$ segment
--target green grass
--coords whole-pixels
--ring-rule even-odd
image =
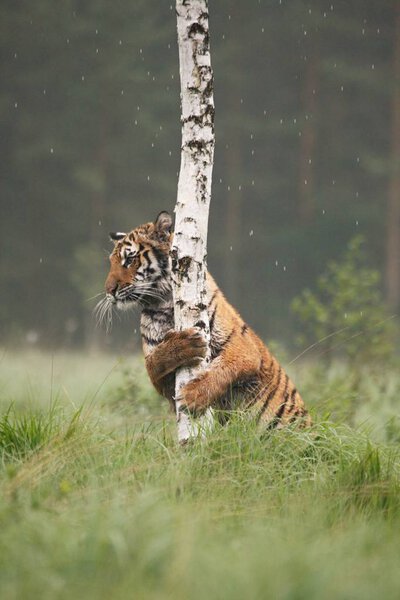
[[[252,423],[238,413],[227,428],[216,427],[207,440],[182,449],[176,445],[174,422],[148,386],[141,360],[133,360],[130,377],[124,375],[125,366],[106,356],[33,355],[5,355],[0,365],[0,533],[0,599],[158,599],[331,599],[396,599],[400,597],[400,466],[398,440],[396,392],[400,378],[391,373],[386,388],[368,376],[357,394],[350,387],[348,374],[339,366],[324,376],[310,366],[297,366],[297,377],[304,396],[315,405],[315,424],[311,431],[284,430],[261,436]],[[351,427],[339,413],[353,403]],[[375,414],[380,408],[388,422]]]

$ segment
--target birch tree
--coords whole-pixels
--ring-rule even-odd
[[[181,112],[182,134],[181,161],[177,196],[174,240],[171,252],[172,262],[175,324],[176,329],[184,329],[195,326],[200,328],[209,342],[209,324],[207,312],[206,281],[206,254],[208,219],[211,189],[214,147],[214,121],[213,76],[211,65],[209,43],[208,0],[176,0],[176,5],[181,91]],[[212,417],[211,410],[199,419],[191,420],[181,409],[181,402],[177,399],[176,404],[179,442],[183,442],[192,437],[198,435]],[[176,376],[176,397],[179,398],[179,390],[209,362],[208,355],[197,369],[181,369]]]

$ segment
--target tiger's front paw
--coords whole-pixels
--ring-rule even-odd
[[[198,366],[206,355],[207,351],[207,343],[201,331],[196,328],[191,328],[180,331],[176,331],[172,330],[167,333],[164,339],[165,344],[167,344],[169,353],[176,358],[177,367],[193,367]]]
[[[209,400],[207,390],[204,386],[201,385],[201,378],[195,378],[183,387],[178,395],[177,399],[181,404],[180,410],[196,416],[203,414],[207,409],[209,405]]]

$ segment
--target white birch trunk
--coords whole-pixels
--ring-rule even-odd
[[[174,240],[171,252],[172,262],[175,327],[180,330],[195,326],[200,327],[209,343],[209,322],[207,312],[206,279],[206,254],[208,219],[210,201],[214,146],[214,121],[213,76],[211,66],[209,45],[208,0],[176,0],[177,23],[180,69],[182,115],[181,114],[182,130],[181,164],[178,186]],[[178,429],[178,439],[182,443],[204,431],[213,417],[210,409],[204,417],[192,419],[180,410],[180,402],[176,401]],[[209,357],[196,369],[180,369],[176,376],[176,397],[181,388],[197,374],[209,361]]]

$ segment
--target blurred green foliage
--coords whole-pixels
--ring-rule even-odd
[[[367,266],[364,237],[359,234],[350,241],[341,260],[329,262],[325,273],[318,278],[315,292],[306,288],[292,303],[292,310],[297,316],[302,326],[302,332],[298,338],[299,347],[316,346],[318,358],[322,357],[330,363],[337,355],[347,358],[353,369],[381,367],[388,364],[393,358],[394,346],[394,335],[397,325],[394,317],[388,315],[380,288],[380,275],[378,271]]]
[[[0,167],[0,272],[2,299],[0,306],[0,338],[8,343],[37,339],[42,346],[77,346],[92,343],[91,303],[85,300],[102,290],[107,270],[108,231],[128,229],[153,218],[161,209],[174,209],[180,154],[180,110],[178,57],[173,2],[115,0],[67,0],[59,4],[51,0],[2,1],[0,9],[0,63],[3,75],[0,93],[0,133],[3,155]],[[293,297],[312,285],[329,260],[335,259],[355,231],[362,231],[368,240],[371,267],[384,270],[387,189],[394,164],[389,150],[392,132],[393,56],[395,37],[393,0],[353,0],[349,1],[313,0],[270,1],[219,0],[210,4],[211,53],[215,76],[216,146],[208,250],[209,268],[229,298],[258,332],[289,344],[293,338],[288,308]],[[115,327],[114,337],[97,339],[102,347],[132,345],[132,331],[124,325]],[[311,208],[305,219],[304,204]]]

